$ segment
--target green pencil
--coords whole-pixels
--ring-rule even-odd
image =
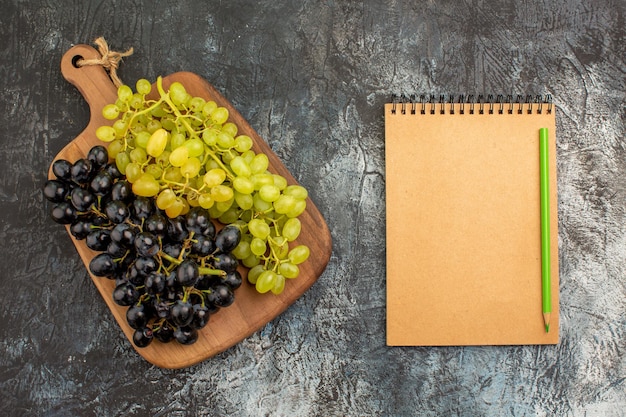
[[[539,131],[540,157],[540,202],[541,224],[541,255],[542,261],[541,265],[542,279],[542,309],[545,327],[545,331],[549,333],[551,309],[551,298],[550,241],[550,205],[549,198],[550,194],[549,187],[548,129],[542,127]]]

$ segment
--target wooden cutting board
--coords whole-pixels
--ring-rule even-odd
[[[126,323],[126,308],[118,305],[112,300],[113,280],[91,276],[94,283],[131,344],[141,356],[154,365],[164,368],[181,368],[195,364],[229,348],[258,330],[285,310],[312,286],[325,269],[332,251],[331,235],[324,219],[309,197],[305,212],[299,217],[302,223],[302,233],[294,244],[305,244],[310,248],[311,254],[308,260],[300,266],[300,274],[298,278],[286,281],[284,292],[278,296],[271,293],[260,294],[245,280],[247,269],[239,267],[245,282],[235,293],[235,301],[231,306],[222,309],[211,317],[207,326],[199,332],[198,342],[185,346],[176,342],[162,343],[155,341],[145,348],[136,348],[132,342],[133,329]],[[102,66],[90,66],[78,67],[75,63],[81,59],[100,58],[99,52],[87,45],[75,45],[62,57],[61,70],[64,77],[80,91],[90,107],[91,117],[88,125],[79,135],[56,155],[55,159],[65,159],[72,162],[85,156],[91,147],[102,143],[94,135],[99,126],[112,123],[102,117],[101,111],[104,106],[115,101],[117,96],[117,89]],[[191,95],[214,101],[230,111],[230,120],[239,127],[239,133],[250,135],[254,142],[253,150],[267,154],[269,158],[271,171],[285,177],[290,184],[298,184],[277,156],[241,115],[216,89],[200,77],[190,72],[178,72],[163,78],[163,85],[166,90],[173,81],[180,81]],[[71,236],[67,227],[69,235],[88,270],[89,261],[98,253],[89,249],[83,241],[78,241]],[[55,177],[49,169],[49,178]],[[83,300],[86,304],[92,300]]]

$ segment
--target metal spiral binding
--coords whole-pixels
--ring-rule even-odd
[[[438,96],[421,94],[418,98],[416,95],[394,94],[392,98],[392,104],[391,113],[410,114],[447,114],[454,114],[457,107],[459,114],[473,114],[522,114],[531,114],[535,112],[539,114],[551,114],[553,110],[552,95],[525,95],[516,95],[515,100],[511,94],[505,97],[502,93],[497,95],[489,94],[485,97],[482,93],[478,96],[470,95],[466,96],[462,94],[457,97],[450,95],[447,99],[443,94]]]

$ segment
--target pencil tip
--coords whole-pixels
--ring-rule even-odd
[[[546,333],[549,332],[550,322],[550,312],[547,312],[543,314],[545,329]]]

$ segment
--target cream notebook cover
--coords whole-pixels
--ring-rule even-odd
[[[498,97],[474,103],[466,102],[398,100],[385,105],[387,308],[387,344],[418,346],[556,344],[559,339],[559,288],[555,110],[551,102],[540,98],[515,102]],[[552,308],[549,333],[545,331],[542,311],[539,131],[542,126],[549,129],[549,163],[551,230],[551,286]]]

